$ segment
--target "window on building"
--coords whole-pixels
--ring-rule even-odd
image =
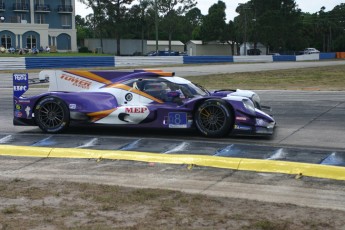
[[[29,35],[27,38],[27,42],[26,44],[27,48],[32,49],[34,46],[35,48],[37,44],[37,40],[35,36],[33,35]]]
[[[1,45],[5,47],[6,49],[10,49],[8,48],[12,47],[12,41],[11,36],[7,35],[9,34],[5,34],[1,36]]]
[[[16,0],[15,3],[16,3],[15,6],[16,6],[15,9],[18,10],[28,10],[28,5],[26,0]]]
[[[25,13],[20,13],[18,14],[13,15],[15,16],[10,16],[10,23],[28,23],[27,18],[27,14]]]
[[[44,0],[35,0],[35,4],[36,10],[44,10],[45,9]]]
[[[16,4],[26,4],[28,2],[25,0],[16,0]]]
[[[61,5],[67,6],[65,5],[71,5],[71,0],[61,0]]]
[[[38,5],[44,5],[44,0],[35,0],[35,4]]]
[[[38,24],[46,24],[45,15],[43,14],[36,14],[35,17],[35,23]]]
[[[5,8],[4,0],[0,0],[0,9],[2,10],[6,9]]]
[[[61,15],[61,25],[64,27],[70,27],[71,25],[71,15]]]

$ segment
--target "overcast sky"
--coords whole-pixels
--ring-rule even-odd
[[[304,12],[314,13],[320,10],[320,8],[324,6],[326,7],[326,11],[329,11],[333,9],[336,5],[341,5],[339,4],[344,3],[344,0],[296,0],[296,2],[301,10]],[[225,2],[227,7],[226,11],[227,15],[227,21],[234,18],[234,17],[238,15],[236,14],[235,10],[239,3],[245,3],[249,1],[247,0],[223,0],[223,2]],[[202,12],[202,14],[206,15],[210,6],[218,2],[218,0],[198,0],[198,4],[197,6]],[[92,12],[90,9],[86,9],[86,6],[82,4],[77,0],[76,1],[76,14],[78,14],[84,17]]]

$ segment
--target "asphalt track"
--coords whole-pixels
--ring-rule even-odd
[[[41,133],[39,129],[30,127],[12,127],[11,122],[12,115],[11,88],[11,76],[2,74],[1,100],[0,120],[2,124],[0,131],[0,155],[22,156],[35,155],[44,147],[48,147],[49,154],[37,155],[41,157],[55,157],[96,158],[113,159],[116,155],[116,159],[181,164],[196,165],[243,170],[284,173],[334,179],[345,180],[344,168],[345,164],[345,144],[343,135],[345,122],[343,118],[345,96],[345,92],[312,92],[290,91],[259,91],[262,101],[273,108],[273,113],[278,123],[275,135],[271,138],[249,137],[238,137],[232,136],[219,140],[201,138],[196,132],[166,132],[146,130],[144,139],[141,130],[89,128],[86,136],[83,128],[75,128],[63,135],[46,136]],[[343,60],[330,62],[276,63],[265,63],[226,65],[174,67],[164,69],[174,71],[181,76],[234,72],[278,69],[307,67],[344,64]],[[34,88],[29,91],[33,95],[47,90],[43,88]],[[84,154],[86,149],[98,149],[104,151]],[[33,146],[35,147],[13,148],[13,145]],[[36,78],[38,73],[32,73],[29,77]],[[59,150],[65,154],[51,154]],[[76,149],[85,149],[82,151],[76,153]],[[74,141],[69,142],[72,135]],[[128,152],[134,153],[128,156]],[[190,141],[185,141],[186,137]]]

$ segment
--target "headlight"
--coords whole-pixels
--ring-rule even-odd
[[[248,99],[243,99],[242,101],[244,105],[244,106],[250,113],[255,114],[255,109],[254,105],[252,101]]]

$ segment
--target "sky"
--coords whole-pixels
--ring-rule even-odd
[[[296,0],[298,7],[304,12],[314,13],[320,10],[322,6],[327,7],[325,11],[329,11],[333,9],[337,5],[344,3],[344,0]],[[227,8],[226,11],[227,17],[227,21],[231,20],[238,15],[235,10],[239,3],[245,3],[249,0],[221,0],[226,3]],[[198,4],[197,6],[201,11],[203,15],[208,14],[208,10],[210,6],[218,2],[218,0],[198,0]],[[76,0],[76,13],[84,17],[89,14],[92,13],[92,9],[87,9],[87,7]]]

